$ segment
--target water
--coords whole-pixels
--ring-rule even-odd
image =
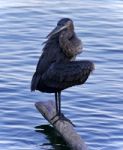
[[[38,101],[53,100],[55,95],[46,94],[37,92],[33,93],[30,92],[30,83],[36,64],[41,52],[42,47],[41,43],[45,41],[45,37],[54,27],[59,19],[63,17],[69,17],[74,20],[76,31],[78,35],[82,40],[84,44],[84,52],[77,59],[87,59],[91,60],[95,63],[96,69],[84,86],[78,86],[65,90],[62,94],[62,110],[76,125],[76,130],[86,142],[90,150],[123,150],[123,71],[123,4],[123,0],[102,0],[104,1],[90,0],[83,1],[81,0],[72,1],[70,0],[64,1],[57,0],[53,1],[47,0],[43,1],[39,0],[26,0],[5,0],[0,2],[0,119],[0,149],[11,150],[49,150],[53,149],[62,150],[68,149],[64,142],[59,137],[54,136],[54,132],[47,122],[38,112],[34,107],[34,103]]]

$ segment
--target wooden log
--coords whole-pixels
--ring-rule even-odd
[[[67,121],[59,120],[54,124],[52,123],[59,118],[56,116],[52,121],[51,117],[52,118],[55,116],[56,112],[55,105],[53,101],[48,101],[46,102],[37,102],[35,105],[38,110],[44,117],[58,132],[63,138],[71,149],[74,150],[87,150],[87,147],[85,143],[81,137],[77,134],[72,125],[72,124]]]

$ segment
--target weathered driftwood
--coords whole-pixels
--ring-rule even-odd
[[[87,146],[86,145],[79,135],[76,132],[71,124],[72,123],[66,122],[68,121],[58,120],[54,125],[53,122],[59,118],[57,117],[55,117],[52,121],[51,117],[52,118],[55,116],[56,112],[55,105],[53,101],[48,101],[46,102],[37,102],[35,105],[36,107],[39,111],[44,117],[45,119],[49,121],[49,122],[59,133],[61,135],[72,150],[87,150]]]

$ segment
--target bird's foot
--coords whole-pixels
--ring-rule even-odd
[[[51,121],[55,119],[57,117],[59,117],[59,113],[56,113],[55,116],[54,116],[50,119]]]
[[[65,117],[63,113],[61,113],[59,117],[59,114],[57,114],[52,118],[50,119],[52,120],[56,117],[58,117],[58,119],[57,119],[53,122],[53,126],[58,120],[59,122],[59,120],[64,122],[65,121],[69,122],[69,123],[73,125],[71,126],[74,126],[75,128],[75,126],[72,122],[71,120],[66,117]]]
[[[64,116],[63,112],[59,117],[59,119],[58,120],[70,122],[69,123],[73,125],[71,126],[74,126],[75,128],[75,126],[72,122],[71,120]]]

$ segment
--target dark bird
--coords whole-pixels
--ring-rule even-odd
[[[55,93],[55,100],[57,116],[60,118],[64,119],[63,115],[61,112],[61,91],[72,86],[84,84],[87,79],[94,68],[94,64],[90,61],[85,60],[79,61],[75,61],[75,57],[82,52],[82,43],[80,39],[77,36],[74,30],[74,26],[72,20],[68,18],[62,18],[57,24],[56,28],[47,36],[47,40],[43,49],[43,52],[39,59],[36,70],[33,76],[31,84],[31,91],[40,90],[38,91],[50,93]]]

